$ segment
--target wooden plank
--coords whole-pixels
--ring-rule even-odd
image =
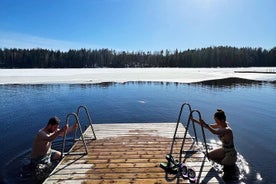
[[[95,124],[94,129],[96,133],[97,140],[87,142],[89,153],[88,155],[66,155],[63,159],[44,183],[115,183],[189,183],[189,180],[185,180],[177,175],[169,175],[165,173],[163,169],[159,166],[160,162],[166,162],[165,155],[170,152],[171,144],[175,129],[175,123],[131,123],[129,124]],[[224,183],[202,152],[196,152],[192,154],[182,153],[183,158],[188,166],[194,168],[198,177],[198,183],[202,182],[209,183]],[[185,142],[184,150],[195,149],[199,149],[190,137]],[[173,154],[178,159],[182,140],[183,139],[176,139]],[[78,152],[84,150],[82,142],[78,140],[74,145],[72,150]],[[185,129],[181,124],[178,133],[179,137],[183,136]],[[85,136],[89,137],[92,133],[89,127],[85,132]]]

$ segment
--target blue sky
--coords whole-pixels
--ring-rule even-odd
[[[172,50],[182,50],[215,46],[256,47],[261,47],[265,49],[270,49],[276,46],[276,0],[25,0],[0,0],[0,48],[44,48],[56,50],[63,50],[84,48],[99,49],[104,48],[129,51],[158,51],[167,49]]]

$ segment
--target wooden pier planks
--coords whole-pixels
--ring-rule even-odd
[[[85,184],[92,183],[142,183],[190,183],[189,181],[175,175],[166,174],[163,169],[159,167],[160,162],[166,162],[165,155],[170,152],[171,144],[175,129],[176,123],[125,123],[121,124],[95,124],[94,129],[98,140],[87,141],[89,155],[67,155],[60,163],[44,183],[81,183]],[[198,179],[197,183],[224,183],[202,152],[186,155],[185,160],[187,164],[195,169]],[[174,156],[178,158],[182,139],[177,139],[174,148]],[[79,152],[84,150],[81,140],[74,145],[73,151]],[[192,139],[187,139],[185,146],[185,150],[196,147],[192,143]],[[178,137],[183,137],[185,129],[181,124],[178,130]],[[85,133],[85,137],[91,137],[92,133],[89,127]]]

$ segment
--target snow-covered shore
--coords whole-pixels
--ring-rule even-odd
[[[251,67],[249,68],[93,68],[85,69],[87,68],[79,69],[0,69],[0,84],[78,84],[110,82],[127,82],[132,81],[173,82],[188,83],[209,80],[233,77],[237,77],[246,79],[266,81],[276,81],[276,67]],[[243,73],[244,71],[259,72],[275,72],[273,73]]]

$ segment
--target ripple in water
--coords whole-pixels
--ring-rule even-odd
[[[5,169],[2,174],[3,178],[1,182],[6,183],[16,183],[29,184],[33,184],[37,183],[35,182],[30,174],[30,172],[27,172],[27,167],[30,162],[29,157],[31,150],[29,149],[30,150],[25,150],[25,151],[15,156],[14,158],[7,162],[6,166],[5,164]]]
[[[243,156],[239,153],[237,153],[236,170],[231,177],[224,181],[228,184],[244,184],[248,182],[246,181],[251,181],[254,183],[261,183],[262,181],[262,177],[260,173],[256,172],[250,171],[250,167],[249,164]],[[210,151],[219,147],[220,145],[221,147],[221,142],[216,140],[212,139],[208,145],[208,150]],[[222,177],[223,179],[224,174],[225,174],[223,170],[223,166],[214,162],[212,162],[213,168],[219,173],[220,177]]]
[[[27,149],[17,155],[6,163],[5,168],[5,169],[1,174],[1,176],[0,183],[9,184],[15,183],[26,184],[33,184],[42,183],[34,177],[32,170],[30,168],[30,157],[31,149]],[[59,148],[61,148],[62,144],[62,139],[57,139],[59,140],[54,141],[52,147],[53,149],[61,151]],[[69,143],[65,145],[65,151],[67,151],[72,147],[72,143]]]

